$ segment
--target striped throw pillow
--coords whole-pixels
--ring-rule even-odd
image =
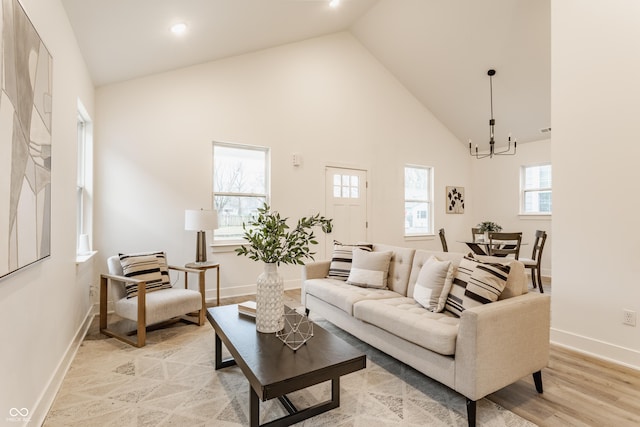
[[[373,244],[348,244],[350,245],[343,244],[337,241],[334,241],[334,247],[331,261],[328,276],[330,278],[346,281],[349,276],[351,269],[354,249],[359,249],[371,252],[373,247]]]
[[[461,316],[464,310],[481,305],[496,301],[504,289],[510,269],[508,265],[493,263],[484,263],[465,257],[461,261],[455,274],[452,286],[446,301],[445,310],[457,317]]]
[[[124,276],[135,279],[146,281],[146,291],[149,292],[156,290],[170,288],[171,284],[168,281],[168,269],[165,263],[167,283],[163,281],[163,275],[161,265],[161,260],[165,257],[159,257],[155,254],[120,254],[119,256]],[[137,296],[137,284],[126,283],[125,286],[126,298],[132,298]]]

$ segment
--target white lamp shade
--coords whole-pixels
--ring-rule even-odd
[[[202,231],[217,229],[218,225],[217,218],[217,212],[214,210],[204,210],[185,210],[185,230]]]

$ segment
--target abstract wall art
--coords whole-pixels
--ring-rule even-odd
[[[451,214],[464,214],[464,187],[446,186],[446,204],[447,208],[446,213]]]
[[[52,58],[18,0],[0,0],[0,80],[1,84],[0,101],[0,279],[24,267],[50,256],[51,250],[51,168],[52,86]]]

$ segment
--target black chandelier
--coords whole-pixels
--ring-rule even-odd
[[[495,151],[494,128],[495,124],[495,120],[493,116],[493,104],[492,83],[492,79],[496,72],[494,69],[490,69],[487,73],[490,78],[490,94],[491,116],[489,123],[490,133],[489,148],[489,152],[478,152],[478,145],[475,146],[475,152],[472,151],[472,146],[471,139],[469,139],[469,149],[470,155],[475,157],[478,159],[482,159],[487,157],[491,158],[495,155],[516,155],[517,142],[514,137],[513,146],[513,151],[511,151],[511,133],[508,137],[508,147],[502,151]]]

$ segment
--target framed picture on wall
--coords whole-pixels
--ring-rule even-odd
[[[464,214],[464,187],[450,186],[446,186],[446,213],[451,214]]]
[[[0,4],[0,17],[3,27],[0,33],[0,162],[0,205],[3,211],[0,215],[0,278],[50,256],[51,216],[52,75],[53,59],[18,0],[3,0]]]

